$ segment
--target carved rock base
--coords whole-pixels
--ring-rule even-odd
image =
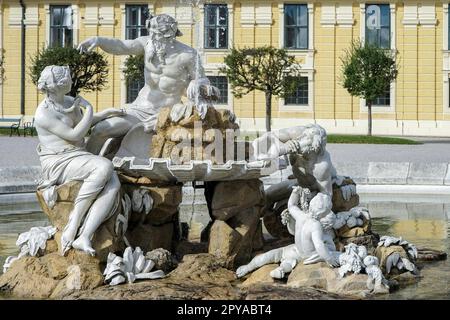
[[[10,268],[0,278],[0,290],[7,292],[15,297],[37,299],[44,299],[51,298],[58,299],[77,291],[95,289],[103,284],[102,268],[99,259],[75,250],[70,250],[65,257],[61,256],[58,252],[49,252],[49,250],[57,250],[57,245],[55,240],[49,240],[46,249],[47,254],[41,257],[24,257],[13,262]]]
[[[61,242],[60,242],[62,231],[66,225],[73,207],[73,203],[77,196],[82,183],[78,181],[72,181],[56,187],[57,199],[53,208],[49,208],[45,202],[41,191],[37,191],[37,198],[43,211],[47,216],[51,225],[55,226],[59,230],[54,237],[57,243],[59,252],[61,252]],[[119,198],[118,200],[116,209],[112,216],[109,219],[102,223],[95,233],[92,242],[92,246],[96,252],[96,258],[101,262],[105,262],[109,252],[123,251],[125,247],[120,229],[118,235],[115,229],[117,216],[122,213],[122,205]],[[73,251],[74,249],[69,250]]]
[[[217,218],[212,225],[209,234],[209,245],[208,252],[222,259],[225,259],[230,267],[237,266],[248,263],[252,256],[254,250],[261,249],[263,245],[262,232],[262,226],[260,218],[261,210],[264,203],[264,197],[261,180],[244,180],[246,181],[220,182],[215,186],[211,204],[213,219]]]

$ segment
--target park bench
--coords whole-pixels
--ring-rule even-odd
[[[35,132],[35,128],[34,125],[35,119],[33,118],[31,122],[26,122],[23,124],[23,128],[24,138],[27,134],[27,133],[31,135],[29,136],[33,136]]]
[[[10,137],[11,137],[13,133],[17,133],[18,136],[20,136],[20,132],[19,130],[23,117],[12,118],[12,117],[4,117],[0,118],[0,128],[9,128],[10,130]]]

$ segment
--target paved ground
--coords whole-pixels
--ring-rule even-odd
[[[0,136],[0,167],[19,166],[26,166],[39,165],[39,159],[36,152],[36,147],[38,143],[38,139],[34,137],[18,137]]]
[[[434,162],[450,162],[450,138],[421,138],[419,137],[414,139],[422,141],[424,145],[374,145],[352,144],[329,144],[327,148],[331,154],[333,161],[338,162],[423,162],[431,163]],[[22,166],[39,165],[39,160],[35,150],[38,143],[37,138],[27,137],[16,137],[0,136],[0,167],[15,166]]]

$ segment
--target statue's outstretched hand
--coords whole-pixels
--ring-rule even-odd
[[[288,210],[289,209],[285,209],[280,215],[282,224],[286,226],[289,224],[292,218]]]
[[[77,96],[74,101],[74,105],[76,105],[82,108],[86,109],[88,108],[92,108],[92,106],[87,100],[80,96]]]
[[[81,53],[89,52],[96,48],[98,45],[98,37],[91,37],[81,42],[77,48],[80,52]]]
[[[254,140],[252,144],[253,146],[254,153],[256,160],[269,160],[278,158],[280,156],[285,154],[282,149],[283,149],[283,145],[278,138],[271,134],[266,134]]]

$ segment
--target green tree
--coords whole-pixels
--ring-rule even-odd
[[[372,136],[372,105],[376,98],[384,94],[390,87],[391,82],[396,79],[398,72],[398,66],[395,60],[394,54],[389,50],[383,49],[373,45],[367,44],[363,44],[358,40],[354,40],[349,49],[345,49],[345,55],[341,58],[342,66],[342,85],[351,95],[365,99],[368,110],[368,135]]]
[[[134,81],[143,81],[144,79],[144,57],[143,53],[138,55],[128,57],[125,62],[125,67],[124,72],[126,83],[128,84]]]
[[[34,84],[37,84],[39,78],[42,71],[46,66],[53,65],[66,65],[70,67],[73,84],[71,92],[69,94],[74,97],[82,91],[86,92],[95,91],[100,91],[105,88],[107,83],[108,69],[108,63],[105,57],[101,54],[93,51],[88,53],[80,53],[77,49],[69,47],[50,47],[39,50],[31,59],[31,64],[29,70],[29,74]]]
[[[287,51],[283,49],[279,49],[269,46],[238,49],[233,47],[230,53],[224,59],[225,66],[219,70],[227,76],[232,88],[233,95],[239,98],[255,90],[261,91],[265,93],[266,112],[266,130],[271,131],[271,113],[272,97],[277,96],[283,98],[295,92],[300,82],[299,74],[300,66],[296,62],[294,56],[288,55]]]

